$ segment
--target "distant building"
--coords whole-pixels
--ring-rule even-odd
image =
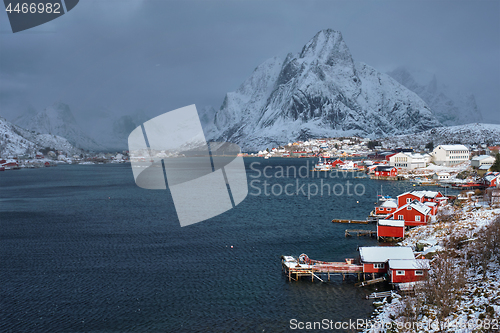
[[[375,177],[396,177],[398,173],[397,168],[393,166],[391,166],[379,165],[375,167],[374,172]]]
[[[435,173],[432,177],[433,180],[439,180],[437,181],[448,180],[450,178],[450,174],[445,172],[440,172],[442,173]]]
[[[470,151],[466,146],[462,145],[440,145],[435,147],[432,153],[433,160],[436,165],[453,166],[464,162],[469,160],[470,155]]]
[[[480,168],[481,166],[488,165],[490,166],[494,164],[495,160],[496,159],[492,156],[488,155],[479,155],[481,156],[477,156],[471,159],[471,166],[476,168]]]
[[[486,151],[491,155],[495,155],[495,154],[499,153],[500,150],[500,146],[489,146],[491,147],[487,147]]]
[[[427,159],[425,155],[418,154],[406,152],[399,152],[389,157],[389,165],[394,166],[397,168],[409,169],[424,168],[427,166]]]

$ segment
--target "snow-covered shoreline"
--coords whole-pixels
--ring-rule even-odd
[[[462,264],[458,269],[465,270],[466,284],[458,293],[460,294],[456,303],[451,305],[453,309],[444,321],[445,328],[444,332],[469,332],[481,328],[487,332],[489,328],[496,332],[496,327],[500,327],[500,278],[500,260],[492,260],[487,263],[486,275],[477,268]],[[474,242],[482,228],[489,226],[500,217],[500,208],[482,204],[475,200],[469,200],[462,203],[462,207],[448,205],[432,224],[415,228],[408,232],[406,238],[398,245],[415,247],[421,243],[442,245],[444,251],[454,251],[456,257],[469,255],[465,249],[456,251],[449,246],[450,239],[460,239],[462,243]],[[366,328],[363,332],[387,332],[391,326],[393,332],[440,332],[436,318],[436,305],[424,303],[421,308],[425,308],[414,323],[403,317],[405,298],[414,296],[398,296],[390,300],[385,299],[381,302],[374,302],[376,308],[370,322],[374,325]]]

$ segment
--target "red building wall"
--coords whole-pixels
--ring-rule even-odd
[[[396,208],[389,208],[389,210],[388,211],[386,207],[376,207],[375,209],[375,213],[378,215],[390,214],[396,210]]]
[[[388,264],[386,263],[382,263],[384,264],[384,268],[378,269],[380,268],[374,268],[374,263],[363,263],[363,272],[366,273],[386,273],[388,269]]]
[[[422,270],[424,274],[424,275],[420,276],[415,274],[416,269],[406,269],[402,270],[405,271],[405,275],[396,275],[396,269],[390,269],[389,272],[390,277],[390,281],[393,283],[401,283],[414,282],[422,280],[426,277],[427,273],[427,270]],[[399,270],[397,271],[401,270],[403,269],[397,269]]]
[[[386,226],[382,225],[378,225],[377,228],[377,236],[380,237],[395,237],[404,238],[404,227]]]
[[[392,219],[399,220],[399,215],[403,215],[403,218],[405,222],[405,226],[413,226],[426,225],[429,219],[429,215],[425,215],[419,212],[415,209],[407,210],[409,209],[404,208],[400,209],[399,209],[393,213],[392,213],[385,219]],[[416,216],[420,216],[420,221],[416,221]]]
[[[422,198],[421,198],[410,193],[406,193],[397,197],[398,203],[398,207],[401,207],[407,204],[408,203],[407,200],[409,197],[410,201],[411,201],[418,200],[416,201],[422,202]]]
[[[397,170],[396,168],[392,168],[390,172],[388,171],[379,171],[375,170],[375,176],[386,177],[393,177],[397,176]]]

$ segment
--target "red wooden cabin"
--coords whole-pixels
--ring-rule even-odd
[[[400,220],[405,220],[405,226],[413,226],[426,225],[430,219],[430,214],[431,208],[428,206],[416,200],[398,208],[395,212],[388,215],[385,219]]]
[[[414,255],[411,247],[405,247],[395,246],[391,247],[387,246],[377,246],[373,247],[359,247],[360,257],[360,261],[363,266],[363,273],[386,273],[388,270],[387,260],[391,259],[414,259]]]
[[[423,280],[427,275],[430,268],[429,259],[390,259],[388,262],[389,269],[388,270],[389,279],[390,283],[402,283],[415,282]]]
[[[377,221],[377,237],[385,237],[400,238],[404,238],[405,225],[405,221],[401,220],[384,220],[386,219]]]
[[[396,167],[379,165],[374,169],[374,175],[380,177],[396,177],[398,173],[397,169]]]

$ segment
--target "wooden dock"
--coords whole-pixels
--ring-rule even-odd
[[[326,277],[329,281],[331,275],[342,275],[343,279],[348,275],[357,275],[359,281],[363,272],[363,265],[357,264],[354,263],[354,259],[348,259],[344,262],[326,262],[314,260],[310,260],[306,255],[305,259],[297,259],[290,256],[282,256],[282,270],[288,277],[289,281],[293,280],[297,282],[300,277],[310,277],[313,282],[315,278],[325,283],[325,281],[322,279]]]
[[[354,229],[346,229],[345,232],[345,237],[350,237],[355,236],[359,237],[360,236],[366,236],[373,237],[377,236],[377,231],[373,230]]]
[[[333,218],[332,223],[339,223],[356,224],[366,224],[373,223],[373,221],[365,220],[358,220],[340,219],[334,219]]]

